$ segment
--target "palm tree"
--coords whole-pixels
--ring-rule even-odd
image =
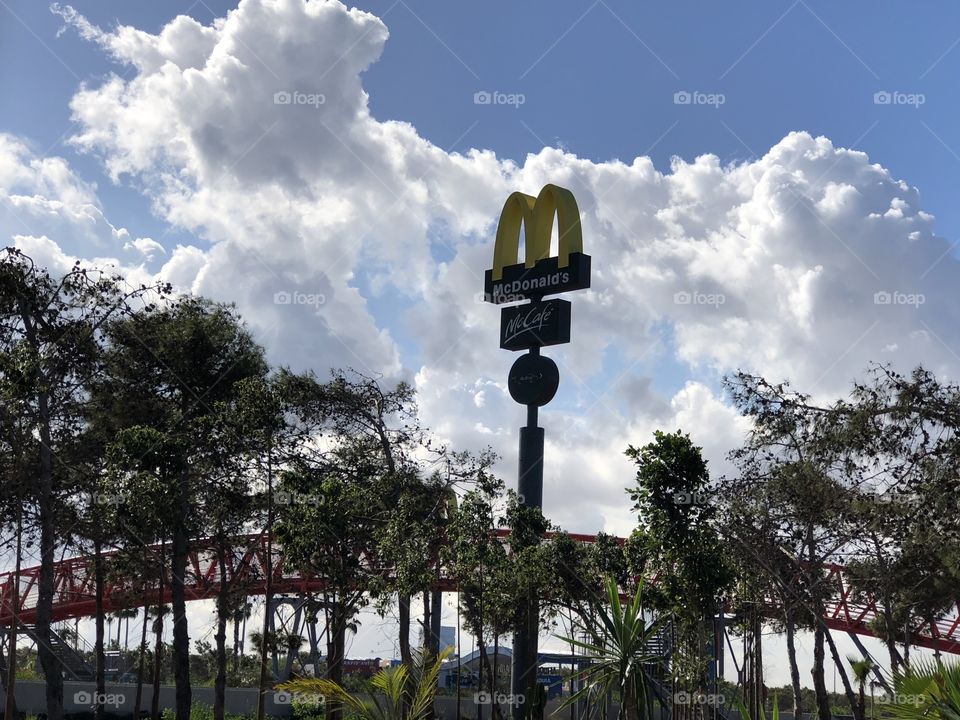
[[[262,647],[264,636],[262,632],[255,630],[249,633],[249,639],[252,646],[259,652]],[[267,652],[276,652],[280,646],[280,639],[276,633],[267,633]]]
[[[424,651],[419,653],[412,671],[405,664],[383,669],[374,675],[370,682],[371,690],[369,701],[365,701],[347,691],[342,685],[324,678],[305,678],[288,681],[277,686],[281,691],[323,696],[325,700],[343,704],[347,708],[349,716],[362,720],[424,720],[429,716],[437,689],[440,667],[450,652],[449,648],[442,651],[433,662],[429,662],[428,653]]]
[[[895,701],[890,710],[895,717],[904,720],[960,720],[960,662],[948,665],[932,660],[924,660],[910,664],[905,670],[898,671],[894,679]]]
[[[865,694],[864,689],[870,675],[874,668],[874,663],[872,659],[868,657],[858,660],[852,657],[848,657],[852,670],[854,678],[858,685],[858,707],[855,714],[859,718],[865,718]]]
[[[119,621],[123,621],[124,627],[124,640],[122,648],[126,652],[129,648],[129,628],[130,620],[139,616],[140,609],[138,606],[119,610],[113,614],[117,617]],[[117,644],[120,648],[120,636],[121,634],[119,625],[118,624]]]
[[[250,617],[252,610],[252,604],[248,602],[242,602],[244,603],[235,609],[232,616],[233,622],[233,682],[238,684],[242,640],[245,633],[246,623]],[[240,629],[242,624],[243,630]]]
[[[585,698],[601,697],[618,690],[620,698],[619,720],[636,720],[649,714],[647,673],[644,666],[662,662],[664,656],[648,652],[649,646],[659,632],[665,616],[649,624],[644,620],[642,608],[643,583],[639,583],[631,601],[625,605],[621,604],[620,594],[615,580],[608,576],[605,580],[607,601],[590,603],[595,622],[584,625],[587,637],[585,641],[568,638],[560,638],[566,642],[585,651],[584,658],[589,664],[583,674],[584,686],[561,706],[566,707]]]

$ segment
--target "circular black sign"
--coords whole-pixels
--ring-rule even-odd
[[[524,354],[517,359],[509,371],[508,386],[511,397],[519,404],[541,406],[546,405],[554,397],[559,385],[559,372],[556,364],[550,358],[539,355]]]

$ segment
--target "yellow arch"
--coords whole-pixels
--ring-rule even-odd
[[[519,254],[519,234],[522,225],[525,231],[525,267],[533,267],[538,261],[548,257],[554,216],[558,219],[559,250],[558,267],[566,267],[569,263],[569,254],[575,252],[582,252],[582,234],[579,210],[573,194],[569,190],[547,183],[536,198],[519,192],[512,193],[504,204],[497,227],[492,275],[493,281],[502,279],[503,268],[517,263]]]

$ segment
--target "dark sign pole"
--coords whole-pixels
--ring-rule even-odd
[[[555,362],[540,354],[540,347],[570,342],[571,309],[569,301],[554,299],[544,301],[544,296],[590,288],[591,258],[583,253],[579,210],[570,190],[547,184],[537,197],[514,193],[507,199],[498,224],[493,268],[485,272],[484,299],[496,305],[505,305],[501,312],[500,347],[512,351],[529,350],[511,366],[508,382],[510,395],[518,403],[527,406],[527,424],[520,428],[518,474],[518,499],[521,507],[542,510],[544,455],[544,429],[538,426],[538,409],[553,398],[559,386],[559,372]],[[534,590],[517,602],[511,670],[512,715],[515,720],[530,720],[543,709],[537,678],[538,670],[539,598]],[[512,530],[511,550],[515,553],[523,549],[519,544],[531,538],[528,531],[529,513],[521,512]],[[552,258],[549,253],[555,215],[560,253]],[[521,224],[523,229],[527,260],[518,263],[518,249]]]
[[[512,693],[515,718],[527,718],[532,705],[536,700],[534,694],[537,690],[539,607],[538,598],[534,593],[525,598],[522,608],[518,608],[520,620],[514,635],[512,663]],[[518,492],[520,505],[542,509],[543,481],[544,429],[538,426],[538,404],[527,404],[527,425],[520,428],[518,475]],[[539,346],[529,349],[528,357],[540,357]],[[522,528],[513,528],[515,534]]]

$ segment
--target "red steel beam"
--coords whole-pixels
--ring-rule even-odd
[[[95,615],[92,557],[78,556],[55,563],[53,620],[58,621]],[[876,637],[868,624],[878,616],[876,599],[868,596],[856,603],[851,602],[852,589],[845,582],[845,571],[842,565],[830,564],[823,567],[827,572],[826,580],[837,590],[837,595],[826,603],[824,620],[829,629]],[[229,555],[228,582],[234,586],[241,584],[248,597],[265,593],[265,579],[262,572],[266,550],[266,534],[252,534],[244,537]],[[215,599],[220,588],[217,558],[212,540],[204,539],[193,543],[188,560],[187,600]],[[925,622],[914,631],[911,641],[913,645],[960,655],[960,601],[951,613],[931,622]],[[167,578],[162,599],[155,590],[139,592],[131,581],[108,581],[104,589],[104,612],[172,601]],[[273,567],[273,591],[280,595],[319,592],[326,588],[322,578],[304,576],[296,571],[286,572],[282,555],[277,554]],[[40,567],[21,568],[17,616],[20,622],[31,623],[35,621]],[[13,619],[12,603],[14,572],[0,573],[0,625],[8,625]],[[448,577],[436,580],[433,590],[456,591],[456,582]],[[594,535],[570,534],[571,539],[587,543],[596,541]],[[497,530],[495,534],[503,540],[510,534],[508,530]],[[372,572],[388,570],[371,566]],[[147,549],[156,551],[157,546]]]

